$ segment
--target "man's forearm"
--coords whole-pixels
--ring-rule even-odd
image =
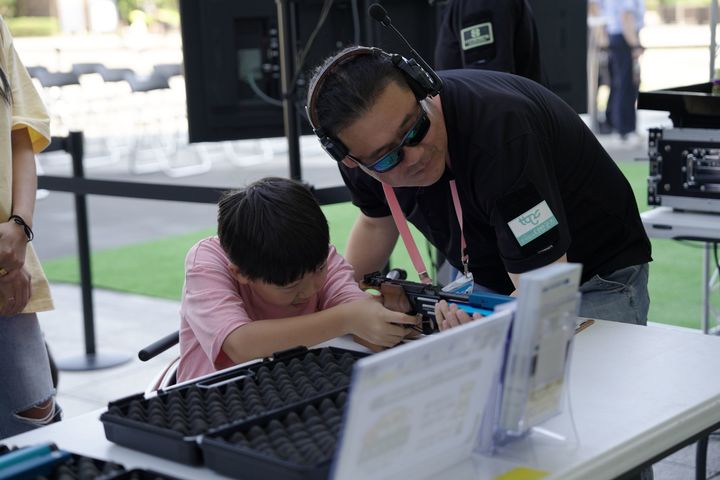
[[[370,218],[360,213],[353,226],[344,256],[353,267],[356,281],[361,281],[365,274],[380,270],[385,266],[396,243],[398,234],[392,217]]]
[[[522,274],[517,273],[513,273],[507,272],[516,290],[510,296],[515,296],[519,287],[520,275]],[[567,254],[563,254],[561,257],[553,262],[552,263],[567,263]]]

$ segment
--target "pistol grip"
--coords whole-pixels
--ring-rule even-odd
[[[412,307],[404,290],[401,286],[388,283],[383,283],[380,287],[380,292],[383,298],[383,305],[390,310],[406,313],[412,313]]]

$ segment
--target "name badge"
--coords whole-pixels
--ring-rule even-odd
[[[546,201],[543,201],[507,223],[509,227],[520,245],[522,247],[547,232],[558,224],[557,220],[553,214]]]
[[[494,43],[494,38],[492,24],[491,22],[485,22],[468,27],[461,30],[460,35],[462,47],[463,50],[467,50],[489,44]]]
[[[457,294],[464,295],[468,295],[473,292],[474,284],[473,276],[470,271],[466,276],[462,272],[458,272],[457,278],[446,286],[442,288],[442,291]]]

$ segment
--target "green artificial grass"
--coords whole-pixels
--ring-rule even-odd
[[[187,234],[133,245],[93,252],[91,257],[93,281],[95,287],[115,290],[175,300],[180,300],[183,278],[183,265],[186,252],[198,240],[212,234],[213,230],[209,229]],[[650,321],[695,328],[700,326],[702,254],[702,243],[652,239],[654,261],[651,265],[649,290],[651,298]],[[348,203],[322,207],[330,226],[332,241],[342,254],[358,210]],[[619,166],[630,182],[635,194],[641,212],[647,209],[646,190],[647,162],[620,162]],[[43,262],[47,277],[53,282],[80,283],[76,256]],[[416,279],[411,263],[402,243],[399,241],[391,259],[392,266],[403,268]],[[428,265],[424,238],[413,228],[417,243]],[[719,298],[713,298],[714,305],[720,304]]]
[[[92,279],[94,287],[103,288],[176,300],[180,298],[184,275],[184,258],[190,247],[198,240],[212,234],[213,230],[209,229],[194,233],[170,237],[143,243],[91,252]],[[52,282],[79,283],[79,269],[77,257],[73,256],[54,260],[42,261],[48,279]]]
[[[185,254],[194,243],[201,239],[214,234],[214,229],[206,229],[193,233],[161,239],[143,243],[92,252],[91,257],[92,280],[95,287],[176,300],[180,299],[184,276],[184,262]],[[351,228],[358,210],[349,203],[323,206],[331,230],[331,240],[341,254],[344,250]],[[59,259],[44,261],[43,265],[48,279],[53,282],[79,283],[79,269],[77,257],[73,256]],[[409,257],[399,241],[391,257],[391,263],[394,267],[403,268],[410,274],[414,272]],[[411,226],[416,241],[421,249],[425,242],[421,234]],[[421,252],[426,262],[428,262],[426,252]]]

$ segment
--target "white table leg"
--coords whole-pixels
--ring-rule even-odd
[[[710,299],[709,295],[710,283],[710,261],[711,253],[710,255],[711,242],[705,242],[703,260],[702,292],[702,329],[704,334],[709,334],[709,305]]]

